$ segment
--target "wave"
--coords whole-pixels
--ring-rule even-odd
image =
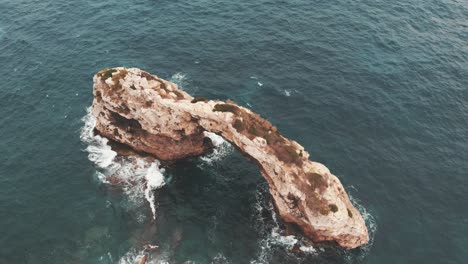
[[[81,120],[85,123],[80,134],[80,140],[88,146],[84,149],[88,152],[88,158],[99,168],[95,175],[96,180],[104,184],[118,185],[128,197],[131,206],[139,206],[143,205],[145,201],[149,203],[152,213],[153,220],[156,218],[156,204],[154,191],[165,185],[164,169],[159,168],[160,164],[158,160],[151,160],[144,158],[132,156],[119,156],[108,144],[109,140],[101,136],[94,133],[96,121],[89,108],[86,116]]]
[[[218,253],[218,254],[214,256],[211,262],[211,264],[228,264],[232,263],[221,253]]]
[[[295,253],[288,253],[298,244],[300,249],[304,254],[305,256],[316,255],[318,251],[312,246],[304,245],[302,238],[291,235],[286,235],[280,226],[280,223],[271,201],[268,197],[268,188],[265,186],[261,186],[263,187],[256,192],[255,212],[254,219],[256,229],[260,231],[263,238],[259,241],[258,246],[259,247],[257,255],[254,259],[250,261],[250,264],[269,264],[276,250],[279,249],[284,251],[291,255]],[[265,219],[263,211],[266,209],[271,216],[271,219]]]
[[[118,264],[134,264],[141,260],[145,255],[148,256],[146,264],[170,264],[171,260],[169,251],[158,252],[157,254],[153,254],[146,252],[143,250],[139,251],[133,248],[127,252],[119,259]],[[211,260],[210,264],[229,264],[232,262],[228,258],[221,253],[217,253]],[[194,264],[197,262],[190,260],[188,260],[182,263],[186,264]],[[106,257],[112,260],[112,257],[109,252]]]
[[[132,264],[139,263],[144,256],[148,256],[148,258],[146,262],[146,264],[169,264],[169,254],[166,252],[158,252],[158,254],[154,254],[148,253],[143,250],[139,251],[135,249],[131,249],[121,257],[117,263],[120,264]]]
[[[368,229],[369,235],[369,242],[365,245],[359,248],[359,252],[357,256],[353,256],[359,260],[363,260],[369,254],[374,242],[375,235],[377,231],[377,223],[375,217],[363,206],[361,201],[353,196],[348,191],[348,195],[351,201],[355,208],[359,211],[363,218],[365,222]],[[345,255],[348,259],[352,259],[351,253],[349,251],[345,251]],[[351,187],[349,191],[356,190],[354,187]]]
[[[186,85],[186,79],[187,81],[186,74],[184,74],[179,72],[174,74],[173,74],[169,80],[171,82],[175,83],[178,87],[178,88],[183,90],[185,85]]]
[[[111,166],[117,154],[108,144],[108,139],[94,134],[94,130],[96,125],[96,121],[95,117],[91,114],[90,109],[87,109],[87,115],[81,120],[85,123],[81,131],[80,138],[82,142],[88,145],[86,149],[88,153],[88,159],[101,168],[106,168]]]
[[[349,194],[350,200],[363,217],[368,228],[370,238],[369,243],[361,247],[357,250],[350,251],[337,247],[325,248],[317,245],[313,246],[309,245],[306,240],[300,236],[288,235],[282,230],[279,218],[274,209],[271,199],[268,194],[268,190],[267,186],[262,186],[256,193],[256,201],[254,205],[255,213],[253,216],[256,229],[259,230],[261,238],[258,243],[258,249],[256,257],[249,262],[252,264],[264,264],[271,263],[274,255],[278,253],[287,255],[290,260],[294,259],[293,263],[301,263],[311,257],[318,257],[324,252],[333,252],[338,255],[342,256],[346,263],[360,263],[367,257],[373,245],[375,236],[377,229],[377,224],[375,218],[362,204],[363,203]],[[298,254],[292,253],[291,250],[297,245],[302,253]],[[272,219],[266,218],[264,210],[268,210],[268,214]]]
[[[233,147],[230,143],[220,136],[214,133],[205,131],[204,134],[207,137],[211,140],[214,146],[213,152],[209,154],[200,157],[200,159],[206,163],[206,164],[211,165],[214,163],[223,159],[227,156],[232,153],[233,149]]]
[[[97,123],[89,108],[88,113],[83,119],[84,125],[81,131],[80,138],[87,146],[88,157],[98,168],[95,175],[96,180],[103,184],[118,185],[127,196],[132,208],[141,206],[148,202],[152,212],[152,218],[155,219],[157,215],[157,202],[153,192],[166,184],[164,170],[159,167],[159,161],[133,156],[121,156],[112,150],[107,139],[95,134],[94,129]],[[261,238],[258,242],[257,256],[250,260],[250,264],[264,264],[271,263],[274,255],[280,252],[299,261],[311,256],[316,256],[329,249],[308,245],[301,236],[287,235],[283,229],[278,216],[275,211],[268,190],[266,183],[257,190],[254,208],[253,222]],[[349,263],[364,259],[368,254],[373,244],[377,226],[375,219],[366,209],[359,200],[350,195],[351,201],[362,215],[369,229],[370,240],[368,244],[353,252],[341,249],[333,249]],[[214,146],[214,151],[210,154],[200,157],[204,164],[210,165],[221,160],[233,151],[232,145],[217,134],[205,132],[205,136],[210,138]],[[119,264],[136,263],[146,252],[132,249],[119,259]],[[147,263],[169,263],[168,252],[149,258]],[[212,263],[229,263],[225,256],[218,254],[212,259]],[[298,255],[290,252],[297,244],[302,253]],[[146,215],[137,220],[143,223]],[[264,214],[266,209],[268,213]]]
[[[156,217],[156,214],[154,190],[161,188],[165,183],[163,173],[162,175],[162,170],[159,169],[159,163],[155,162],[153,162],[147,170],[145,174],[145,178],[147,183],[146,185],[147,187],[145,191],[145,196],[151,207],[153,215],[153,219],[157,218]]]

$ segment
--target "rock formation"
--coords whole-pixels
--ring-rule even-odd
[[[323,165],[309,160],[309,154],[297,142],[284,138],[272,124],[246,108],[237,105],[231,101],[226,102],[193,97],[180,89],[174,84],[139,69],[112,68],[100,71],[94,77],[94,99],[91,111],[97,120],[96,130],[104,136],[129,146],[135,150],[149,153],[162,160],[174,160],[203,154],[212,148],[211,142],[202,132],[207,131],[218,134],[235,146],[258,165],[263,176],[267,180],[276,210],[285,222],[296,226],[308,237],[315,242],[328,241],[336,241],[340,246],[350,249],[366,244],[369,240],[367,228],[359,211],[355,209],[338,178],[330,173],[329,169]]]

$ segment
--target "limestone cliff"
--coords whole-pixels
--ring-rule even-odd
[[[213,132],[223,137],[258,164],[262,174],[269,184],[271,194],[277,211],[285,222],[297,225],[303,233],[314,241],[335,241],[344,248],[354,248],[367,243],[369,239],[367,229],[360,213],[353,206],[340,181],[324,165],[309,160],[309,154],[297,142],[284,138],[272,124],[246,108],[237,105],[231,101],[226,102],[201,98],[195,98],[180,89],[173,83],[164,80],[139,69],[112,68],[101,71],[94,76],[94,98],[92,111],[97,120],[96,130],[101,134],[116,141],[127,145],[136,150],[152,154],[162,160],[174,160],[204,154],[211,146],[210,140],[204,137],[203,131]]]

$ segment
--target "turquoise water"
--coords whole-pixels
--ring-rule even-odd
[[[467,198],[468,186],[468,4],[464,1],[345,1],[223,1],[194,0],[190,1],[22,1],[0,0],[0,263],[133,263],[145,242],[161,245],[161,252],[151,257],[153,263],[465,263],[468,256],[468,207]],[[91,123],[82,121],[92,101],[92,75],[100,69],[113,66],[138,67],[176,82],[193,95],[233,100],[251,108],[277,125],[284,135],[301,143],[310,153],[312,159],[324,163],[339,177],[367,220],[372,239],[370,246],[348,252],[340,249],[315,247],[310,253],[292,254],[288,249],[293,238],[284,236],[272,210],[265,182],[255,167],[228,145],[222,145],[213,156],[186,160],[164,168],[165,183],[155,194],[157,220],[152,224],[152,213],[140,187],[111,188],[99,177],[109,172],[90,161],[86,148],[94,144],[80,138],[83,128]],[[127,168],[129,161],[116,158],[111,163]],[[131,177],[135,171],[122,169],[124,176]]]

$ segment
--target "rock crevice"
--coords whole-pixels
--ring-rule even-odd
[[[344,248],[355,248],[367,243],[369,239],[367,229],[361,215],[351,203],[340,181],[324,165],[309,160],[309,155],[299,143],[283,137],[275,126],[250,110],[240,106],[229,100],[225,102],[203,98],[195,98],[181,90],[173,83],[164,80],[139,69],[112,68],[98,72],[94,77],[94,99],[91,111],[97,120],[96,130],[104,136],[137,150],[152,154],[162,160],[175,160],[203,154],[210,150],[212,144],[203,132],[208,131],[220,135],[257,163],[263,176],[267,180],[276,209],[284,221],[298,226],[304,234],[315,242],[334,241]]]

